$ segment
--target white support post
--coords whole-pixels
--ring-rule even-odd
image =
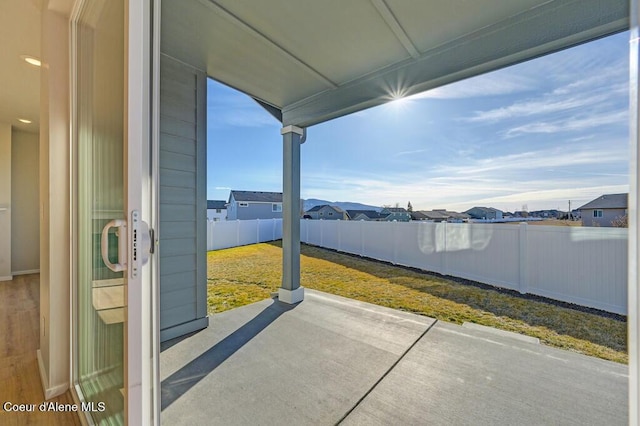
[[[303,142],[304,130],[295,126],[285,126],[281,131],[283,138],[283,237],[282,245],[283,249],[283,271],[281,288],[279,290],[279,300],[289,304],[294,304],[300,302],[304,299],[304,288],[300,286],[300,146]]]
[[[629,425],[636,425],[640,423],[640,347],[640,315],[639,311],[640,301],[640,293],[638,288],[640,276],[640,237],[639,233],[640,215],[638,203],[638,191],[640,187],[640,176],[638,165],[640,158],[640,151],[638,147],[640,140],[640,92],[639,88],[640,74],[640,28],[640,13],[639,0],[631,0],[630,5],[630,85],[630,150],[629,177],[630,181],[628,202],[629,235],[628,258],[628,316],[627,320],[628,330],[629,374]]]

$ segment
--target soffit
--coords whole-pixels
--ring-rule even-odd
[[[395,96],[412,94],[523,61],[628,28],[628,0],[449,0],[348,0],[295,0],[162,0],[162,52],[205,71],[209,76],[282,110],[284,123],[308,126],[389,101]]]

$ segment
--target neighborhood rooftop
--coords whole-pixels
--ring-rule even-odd
[[[229,202],[231,202],[232,196],[235,201],[256,202],[275,202],[282,203],[282,192],[273,192],[251,191],[244,191],[232,190],[230,194]]]
[[[223,200],[207,200],[207,209],[226,209],[226,205],[227,203]]]
[[[626,209],[628,205],[628,193],[621,193],[619,194],[605,194],[599,197],[580,207],[579,210],[590,209]]]

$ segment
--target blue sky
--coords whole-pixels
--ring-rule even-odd
[[[519,210],[526,205],[529,210],[556,208],[566,210],[570,199],[575,208],[604,193],[628,192],[628,34],[626,32],[560,52],[317,125],[309,128],[307,141],[302,147],[302,197],[358,202],[379,206],[412,203],[415,210],[443,208],[461,211],[474,206],[488,206],[507,211]],[[269,191],[282,191],[282,142],[279,123],[247,96],[210,80],[208,86],[208,199],[228,199],[230,189]]]

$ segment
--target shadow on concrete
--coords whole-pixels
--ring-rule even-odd
[[[164,410],[215,369],[287,311],[294,309],[298,305],[289,305],[274,299],[273,303],[248,322],[202,354],[161,382],[161,409]],[[169,345],[162,349],[170,347],[190,336],[185,336],[166,343]]]

